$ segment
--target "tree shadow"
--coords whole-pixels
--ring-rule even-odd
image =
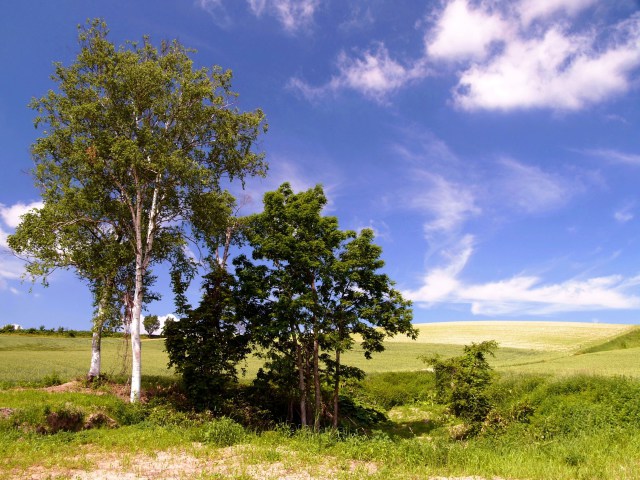
[[[423,420],[391,422],[382,429],[389,435],[407,439],[426,435],[441,427],[443,423],[437,422],[431,419],[425,419]]]

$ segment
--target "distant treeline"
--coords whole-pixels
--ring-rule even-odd
[[[50,328],[48,329],[43,325],[37,328],[24,328],[12,324],[8,324],[0,328],[0,334],[38,335],[51,336],[76,337],[92,337],[92,331],[88,330],[79,330],[67,329],[61,326],[56,328]],[[124,332],[105,331],[101,334],[106,337],[124,337]]]

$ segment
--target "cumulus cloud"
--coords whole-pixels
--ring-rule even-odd
[[[24,266],[23,262],[14,256],[7,243],[7,237],[11,232],[7,230],[0,225],[0,291],[5,290],[15,294],[19,291],[11,286],[9,281],[15,281],[20,279],[24,270]],[[20,202],[9,206],[0,203],[0,219],[8,228],[13,229],[19,225],[21,216],[31,210],[41,208],[43,204],[42,202],[32,202],[27,204]]]
[[[454,100],[457,106],[467,110],[487,109],[492,110],[507,110],[529,108],[549,108],[559,110],[578,110],[626,91],[630,85],[630,73],[640,65],[639,37],[607,49],[595,49],[595,35],[581,34],[568,34],[559,28],[551,28],[541,37],[515,39],[506,45],[504,51],[487,62],[473,65],[462,73],[454,93]]]
[[[465,0],[455,0],[448,3],[440,15],[434,28],[427,33],[426,44],[426,50],[428,55],[433,58],[441,58],[450,60],[473,59],[482,59],[489,53],[489,47],[498,40],[504,40],[510,30],[509,24],[502,19],[500,15],[485,11],[479,8],[474,8]]]
[[[337,58],[337,73],[325,84],[314,86],[297,77],[288,84],[311,100],[346,88],[357,91],[377,101],[384,100],[392,93],[438,72],[453,74],[456,83],[452,90],[452,101],[456,107],[466,111],[487,110],[548,109],[558,111],[576,111],[605,101],[632,89],[640,63],[640,12],[616,23],[605,24],[601,16],[595,13],[596,0],[522,0],[518,2],[478,0],[447,0],[430,15],[425,29],[421,55],[399,62],[400,56],[389,52],[384,43],[378,42],[377,47],[353,56],[342,53]],[[612,8],[600,3],[598,9]]]
[[[0,217],[7,226],[11,228],[14,228],[18,226],[20,222],[20,217],[31,210],[41,208],[44,204],[40,201],[25,204],[20,202],[10,206],[6,206],[0,203]]]
[[[337,61],[338,73],[325,85],[313,86],[297,77],[290,80],[289,87],[300,92],[306,97],[311,100],[345,89],[355,90],[366,96],[383,102],[388,94],[404,86],[410,82],[425,76],[426,70],[422,62],[417,62],[411,65],[404,65],[390,57],[389,53],[384,44],[380,43],[374,49],[368,50],[355,57],[350,57],[344,51],[339,55]]]

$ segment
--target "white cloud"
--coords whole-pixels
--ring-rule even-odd
[[[407,298],[424,307],[429,307],[437,303],[467,304],[474,315],[498,316],[513,315],[546,315],[567,312],[612,309],[634,309],[640,307],[640,297],[630,292],[640,286],[640,276],[626,279],[619,275],[615,275],[582,279],[572,279],[557,283],[544,283],[540,276],[518,275],[508,279],[478,284],[466,284],[459,279],[460,275],[473,253],[472,238],[465,237],[460,243],[460,248],[449,257],[449,263],[431,270],[423,277],[422,286],[416,290],[410,290],[403,293]]]
[[[632,220],[634,217],[633,208],[634,210],[634,204],[630,203],[615,211],[614,214],[614,219],[620,223],[626,223]]]
[[[178,321],[180,320],[174,315],[172,314],[168,314],[163,316],[158,316],[159,325],[158,329],[153,332],[156,334],[160,334],[164,328],[165,324],[167,320]],[[144,316],[142,316],[141,321],[141,333],[144,334],[148,334],[148,333],[144,327],[144,325],[142,321],[144,320]]]
[[[248,7],[252,14],[258,17],[268,15],[276,18],[287,32],[294,33],[308,27],[312,23],[314,15],[320,4],[320,0],[247,0]],[[227,28],[232,25],[233,20],[226,7],[226,3],[233,3],[229,0],[196,0],[196,5],[208,12],[212,17],[215,23],[222,27]]]
[[[485,315],[526,314],[541,315],[575,311],[610,309],[632,309],[640,307],[640,298],[627,292],[628,288],[637,286],[640,281],[640,277],[625,279],[621,276],[612,276],[591,278],[583,280],[568,280],[564,282],[544,285],[539,277],[515,277],[508,280],[467,287],[461,291],[461,298],[471,303],[471,313]]]
[[[383,104],[390,94],[434,74],[436,65],[440,65],[443,73],[451,73],[457,80],[452,92],[453,104],[462,110],[486,110],[547,109],[559,111],[576,111],[621,95],[636,85],[635,76],[640,65],[640,13],[636,13],[617,23],[603,24],[603,17],[594,10],[612,8],[595,0],[523,0],[517,3],[506,0],[444,0],[440,9],[431,15],[423,39],[423,53],[408,60],[389,52],[381,41],[376,48],[354,56],[341,53],[337,60],[338,73],[322,86],[313,86],[299,78],[290,79],[289,86],[301,92],[311,100],[345,89],[355,90]],[[266,9],[270,0],[255,0],[257,12]],[[585,17],[577,17],[585,11]]]
[[[427,34],[426,43],[426,50],[429,56],[436,58],[452,59],[456,60],[463,59],[482,59],[489,53],[489,48],[494,42],[503,40],[509,35],[510,25],[503,20],[499,14],[491,13],[478,8],[474,8],[465,0],[454,0],[449,3],[442,12],[433,30]]]
[[[267,14],[276,17],[280,22],[285,30],[289,32],[295,32],[307,27],[312,23],[314,15],[320,4],[320,0],[247,0],[251,10],[257,17]]]
[[[626,91],[630,85],[630,73],[640,65],[639,37],[635,35],[623,43],[611,46],[607,49],[595,48],[595,33],[578,35],[568,34],[557,27],[551,27],[541,37],[519,38],[508,43],[502,53],[481,64],[475,64],[462,73],[454,93],[454,100],[457,106],[467,110],[487,109],[492,110],[506,110],[528,108],[549,108],[559,110],[578,110]]]
[[[39,201],[26,204],[19,202],[11,206],[6,206],[0,203],[0,216],[5,224],[10,228],[14,228],[18,226],[20,222],[20,217],[31,210],[41,208],[44,204],[40,201]]]
[[[0,291],[5,290],[15,294],[19,291],[11,286],[8,281],[20,280],[24,271],[24,262],[13,255],[7,243],[7,238],[10,233],[0,226]],[[0,204],[0,217],[6,226],[13,229],[19,225],[21,216],[31,210],[41,208],[43,204],[42,202],[32,202],[28,204],[19,202],[14,205],[8,206]]]
[[[473,252],[473,246],[474,238],[470,235],[466,235],[451,249],[442,252],[442,256],[446,259],[447,263],[445,266],[432,269],[424,277],[422,281],[422,285],[418,290],[402,292],[405,297],[417,303],[421,304],[431,305],[438,302],[445,302],[449,300],[461,286],[461,282],[457,278],[466,265]]]
[[[567,15],[573,16],[597,2],[597,0],[523,0],[517,7],[523,23],[526,25],[537,19],[547,18],[559,12],[563,12]]]
[[[500,163],[503,167],[502,177],[498,179],[494,191],[505,205],[525,212],[534,214],[554,209],[566,203],[573,194],[574,187],[561,177],[546,172],[535,166],[527,165],[511,159],[502,159]]]
[[[290,79],[289,86],[294,89],[299,91],[310,100],[314,100],[325,95],[330,92],[336,92],[343,89],[351,89],[376,100],[383,102],[389,94],[399,89],[412,81],[422,78],[428,74],[424,63],[420,62],[405,66],[390,57],[387,48],[381,43],[375,49],[366,51],[358,57],[349,57],[344,51],[338,56],[337,65],[339,72],[325,85],[318,87],[311,86],[299,78]]]
[[[481,210],[476,204],[475,197],[470,187],[452,182],[439,175],[424,171],[415,171],[413,179],[420,182],[422,191],[414,192],[409,200],[411,206],[422,211],[432,218],[423,226],[428,238],[435,234],[451,233],[460,228],[469,217],[479,214]]]

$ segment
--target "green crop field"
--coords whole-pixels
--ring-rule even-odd
[[[422,370],[426,367],[419,357],[438,355],[445,357],[461,354],[463,344],[495,339],[500,346],[492,363],[498,370],[512,373],[561,374],[586,373],[590,374],[640,376],[640,357],[637,343],[619,341],[622,347],[600,352],[576,354],[615,340],[626,334],[636,335],[640,329],[630,325],[556,322],[453,322],[416,325],[420,332],[417,342],[401,336],[386,341],[386,351],[375,355],[371,360],[365,360],[359,347],[344,355],[345,362],[363,369],[367,373]],[[0,335],[0,384],[9,385],[13,384],[36,383],[47,377],[55,376],[65,381],[84,375],[89,366],[91,338],[78,338],[12,335]],[[110,376],[127,375],[130,359],[127,346],[122,338],[105,338],[103,342],[103,371]],[[173,376],[173,371],[167,369],[167,359],[162,339],[143,339],[143,376]],[[245,380],[252,378],[261,364],[257,358],[248,358]]]

